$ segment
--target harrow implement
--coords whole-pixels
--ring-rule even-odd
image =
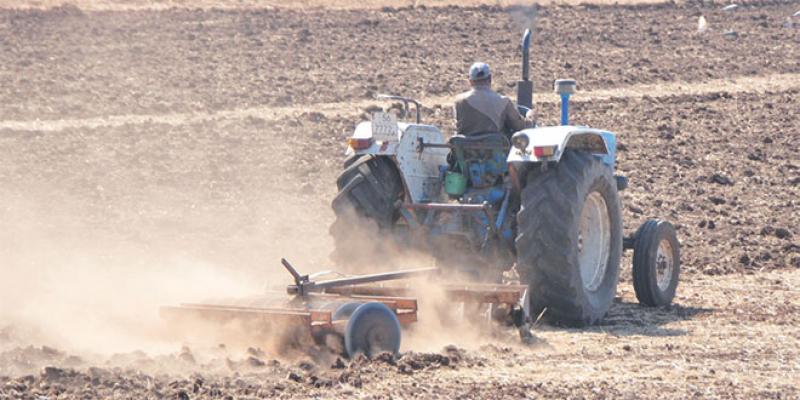
[[[418,294],[424,295],[411,282],[387,284],[390,282],[439,273],[438,268],[422,268],[317,281],[300,273],[284,258],[281,263],[295,281],[286,287],[286,295],[279,292],[269,292],[262,295],[212,303],[186,303],[161,308],[161,317],[178,327],[198,321],[224,330],[233,329],[244,331],[247,338],[258,338],[272,335],[276,332],[288,333],[292,341],[300,342],[298,335],[340,352],[349,357],[361,354],[371,357],[384,352],[399,353],[403,329],[418,321]],[[527,335],[527,313],[525,309],[527,285],[463,284],[446,283],[437,286],[446,299],[454,303],[487,305],[489,310],[504,310],[505,316],[519,327],[523,336]]]

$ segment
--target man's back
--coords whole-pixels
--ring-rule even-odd
[[[496,93],[490,87],[478,85],[471,90],[457,96],[455,104],[456,125],[458,134],[466,136],[492,132],[503,133],[508,135],[525,128],[525,120],[520,116],[511,100]]]

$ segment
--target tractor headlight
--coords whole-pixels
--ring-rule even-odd
[[[527,134],[523,132],[517,132],[512,136],[511,141],[513,146],[521,151],[525,151],[527,148],[530,142],[529,138]]]

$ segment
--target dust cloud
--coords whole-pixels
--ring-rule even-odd
[[[401,351],[437,352],[446,346],[456,344],[463,348],[472,349],[510,337],[510,343],[519,343],[514,329],[500,326],[495,322],[490,322],[486,305],[456,302],[447,297],[443,284],[475,283],[475,277],[457,271],[453,265],[443,265],[425,251],[425,237],[412,238],[399,243],[368,221],[351,221],[345,228],[336,223],[332,231],[340,237],[335,241],[343,250],[336,254],[343,271],[351,274],[370,273],[432,267],[438,267],[439,271],[422,277],[398,281],[381,283],[388,286],[398,286],[410,289],[410,295],[418,301],[418,321],[404,329]],[[437,249],[441,256],[448,257],[448,252],[459,251],[450,249],[445,246]],[[379,240],[374,239],[383,235]]]
[[[155,254],[131,244],[110,241],[80,232],[58,231],[59,227],[42,227],[36,212],[28,211],[9,220],[6,215],[2,252],[3,280],[0,295],[0,319],[34,334],[28,338],[33,344],[43,344],[80,352],[105,352],[158,349],[158,306],[217,293],[234,292],[247,288],[247,282],[230,274],[224,274],[208,263],[180,254]]]
[[[168,329],[159,314],[160,306],[263,293],[264,288],[288,284],[288,275],[282,270],[278,261],[281,256],[291,257],[300,267],[320,257],[298,251],[298,238],[287,234],[284,225],[303,223],[291,206],[282,207],[281,212],[263,216],[270,224],[260,223],[237,234],[221,233],[215,241],[215,217],[207,217],[203,225],[209,231],[197,232],[187,231],[184,236],[171,234],[170,229],[152,229],[151,223],[126,221],[130,224],[140,224],[133,234],[130,225],[123,228],[90,222],[97,210],[86,206],[81,198],[61,196],[54,200],[30,190],[11,191],[2,196],[0,243],[0,260],[2,267],[0,286],[0,328],[11,329],[14,333],[7,344],[0,340],[0,346],[49,346],[80,355],[141,351],[152,353],[174,352],[182,347],[181,337]],[[138,233],[146,228],[147,237]],[[130,204],[132,210],[142,205]]]

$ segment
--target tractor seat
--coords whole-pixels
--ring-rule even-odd
[[[455,171],[467,176],[470,188],[484,188],[492,186],[508,171],[506,159],[511,144],[505,135],[498,133],[488,133],[471,136],[454,136],[450,138],[449,143],[452,147],[451,153],[448,157],[451,171]]]
[[[497,149],[501,149],[506,150],[510,148],[510,141],[506,136],[500,133],[483,133],[485,134],[471,135],[472,136],[455,135],[450,138],[449,143],[455,147],[460,147],[464,145],[477,144],[484,144],[488,147],[495,148],[495,143]]]

